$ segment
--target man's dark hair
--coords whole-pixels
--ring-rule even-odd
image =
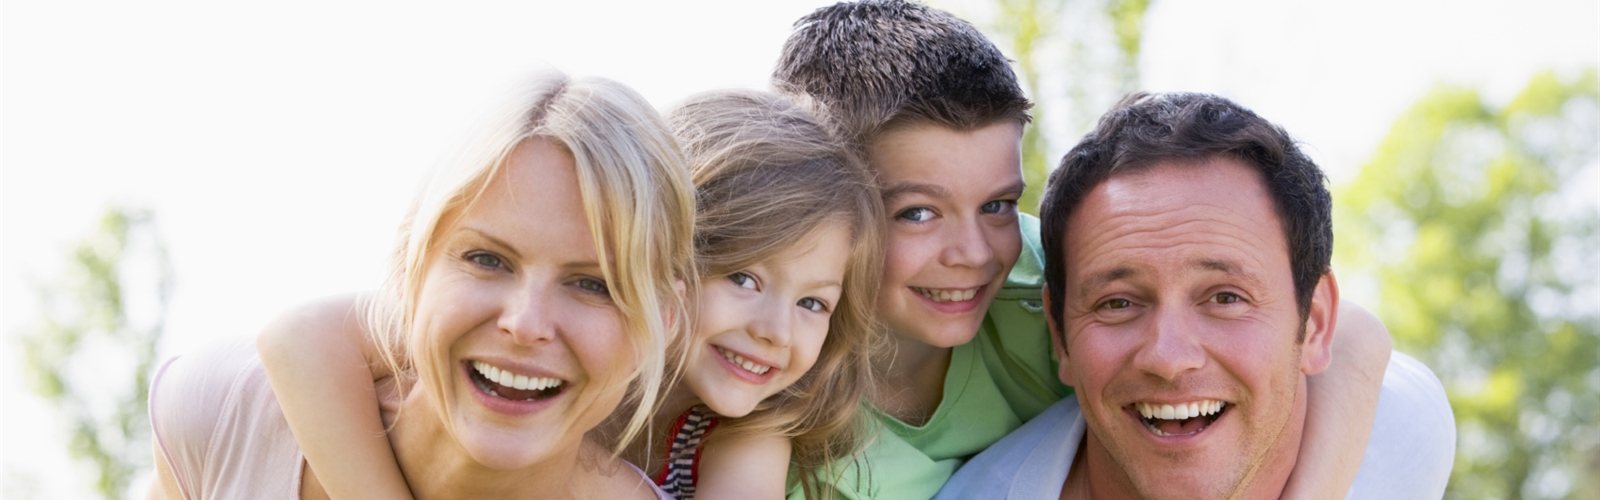
[[[900,0],[867,0],[826,6],[800,19],[783,48],[773,76],[773,86],[783,92],[811,97],[823,106],[841,138],[863,148],[880,132],[899,124],[930,123],[962,131],[975,130],[1010,118],[1024,124],[1030,119],[1026,111],[1031,107],[1003,53],[972,25],[948,13],[921,4]]]
[[[1308,316],[1312,296],[1321,276],[1329,271],[1332,245],[1331,200],[1321,169],[1298,148],[1287,132],[1244,107],[1218,96],[1198,93],[1134,94],[1124,97],[1065,157],[1049,179],[1040,209],[1047,289],[1051,301],[1050,316],[1062,325],[1066,269],[1063,261],[1068,218],[1094,188],[1114,175],[1138,172],[1162,162],[1197,163],[1216,157],[1232,158],[1257,170],[1274,203],[1286,237],[1300,318]]]

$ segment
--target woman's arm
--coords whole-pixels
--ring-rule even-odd
[[[296,308],[275,320],[257,338],[257,349],[277,399],[309,466],[332,499],[409,499],[413,498],[392,451],[381,418],[374,380],[388,375],[386,365],[380,363],[361,322],[366,296],[353,294],[321,299]]]
[[[1368,311],[1350,302],[1341,302],[1335,327],[1332,362],[1326,370],[1309,378],[1307,417],[1297,462],[1282,497],[1288,499],[1343,499],[1358,473],[1371,434],[1379,396],[1392,347],[1390,335],[1382,323]]]
[[[179,486],[174,472],[158,442],[152,439],[154,451],[154,463],[156,468],[150,490],[147,494],[148,500],[180,500],[184,498]]]
[[[791,447],[788,439],[780,436],[734,436],[728,439],[710,439],[701,453],[695,498],[703,500],[740,499],[784,499]]]

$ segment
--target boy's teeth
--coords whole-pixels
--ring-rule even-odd
[[[748,371],[759,375],[764,374],[771,369],[771,367],[752,362],[733,352],[720,347],[716,347],[717,352],[730,362]]]
[[[473,361],[473,368],[487,380],[503,386],[519,390],[543,390],[556,387],[562,384],[561,379],[542,377],[530,377],[513,373],[509,371],[493,366],[481,361]]]
[[[1221,411],[1226,404],[1225,402],[1216,400],[1203,400],[1203,401],[1175,404],[1156,404],[1140,402],[1135,404],[1135,408],[1144,419],[1178,420],[1213,415]]]
[[[936,302],[941,302],[964,301],[972,299],[980,288],[960,289],[939,289],[921,288],[913,287],[914,290],[925,297]]]

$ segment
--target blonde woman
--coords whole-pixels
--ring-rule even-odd
[[[371,301],[370,341],[384,383],[350,403],[384,419],[387,431],[363,442],[382,441],[382,450],[352,448],[351,453],[372,452],[399,465],[417,496],[427,498],[577,497],[582,498],[661,498],[647,478],[586,435],[628,398],[637,410],[619,436],[624,443],[646,423],[664,370],[663,354],[673,320],[684,315],[678,288],[693,266],[687,257],[692,200],[680,157],[659,116],[633,91],[605,80],[572,81],[554,74],[533,82],[514,105],[505,107],[477,144],[462,153],[430,183],[404,224],[391,280]],[[152,381],[151,413],[159,473],[151,496],[175,498],[318,498],[351,496],[322,484],[344,472],[302,458],[300,444],[317,443],[314,436],[292,435],[267,380],[254,348],[233,344],[169,360]],[[296,346],[278,345],[262,350],[262,358],[295,354]]]

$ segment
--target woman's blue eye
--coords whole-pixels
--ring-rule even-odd
[[[827,312],[827,305],[822,301],[818,299],[807,297],[808,298],[803,298],[796,304],[803,308],[815,312]]]
[[[608,286],[601,280],[590,278],[581,278],[575,283],[578,287],[584,290],[601,294],[609,294]]]
[[[752,290],[757,289],[756,280],[751,276],[743,272],[736,272],[728,276],[729,280],[741,288],[752,289]]]
[[[503,263],[499,256],[486,252],[474,252],[468,254],[466,258],[477,265],[488,268],[498,268],[502,267]]]
[[[1015,211],[1017,204],[1016,200],[995,200],[986,203],[980,207],[981,212],[987,214],[995,214],[1013,212]]]
[[[927,207],[912,207],[902,211],[895,216],[899,219],[914,222],[923,222],[931,219],[935,213]]]

